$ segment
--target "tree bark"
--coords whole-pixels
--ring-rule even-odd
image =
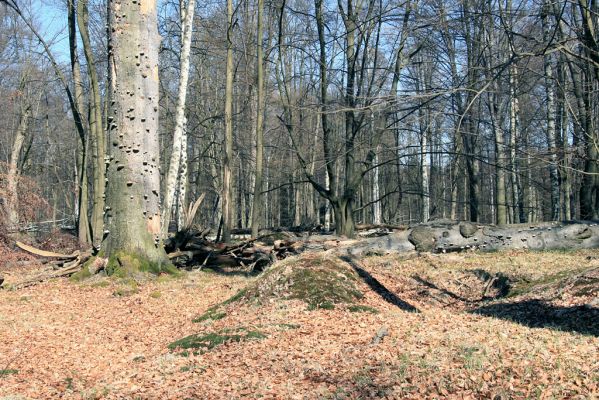
[[[92,228],[92,237],[93,245],[98,248],[103,236],[104,222],[105,188],[106,166],[106,144],[102,113],[102,103],[97,73],[95,67],[95,62],[88,29],[88,25],[89,17],[87,0],[79,0],[77,6],[77,20],[86,60],[91,89],[90,98],[90,116],[89,121],[92,140],[94,162],[93,167],[93,204],[91,224]]]
[[[225,116],[224,154],[223,163],[223,176],[222,201],[222,213],[223,219],[222,242],[229,242],[231,238],[230,232],[232,228],[233,221],[232,196],[232,173],[233,139],[233,108],[233,81],[234,77],[233,52],[233,0],[227,0],[227,45],[226,68],[225,108],[224,112]]]
[[[548,167],[549,171],[551,191],[551,220],[555,221],[560,219],[560,188],[558,166],[555,111],[555,94],[554,90],[555,84],[553,75],[552,54],[544,54],[544,72],[547,116],[547,123],[546,134],[549,157],[550,159]],[[553,33],[549,23],[550,5],[546,0],[543,5],[542,17],[543,35],[545,42],[548,43]]]
[[[80,141],[78,152],[77,166],[78,170],[78,187],[77,226],[78,238],[80,245],[85,246],[91,244],[91,229],[88,216],[89,210],[87,163],[87,145],[88,141],[87,132],[84,131],[79,137]],[[67,5],[68,11],[69,45],[74,91],[74,100],[78,110],[83,110],[83,92],[76,31],[76,8],[74,0],[68,0]],[[78,113],[74,113],[74,118],[79,118],[82,116]],[[78,122],[83,128],[83,120]]]
[[[32,112],[31,106],[28,99],[24,99],[21,107],[21,111],[18,125],[12,147],[6,179],[6,197],[4,207],[7,220],[6,221],[7,228],[10,230],[17,230],[20,219],[18,208],[19,206],[18,183],[20,175],[19,167],[19,162],[29,125]],[[21,86],[24,86],[25,76],[23,78]]]
[[[181,3],[181,39],[180,76],[178,90],[177,104],[175,112],[175,128],[173,136],[173,140],[172,151],[166,181],[166,189],[164,201],[162,207],[162,237],[166,238],[171,217],[178,182],[182,182],[187,177],[183,175],[183,171],[187,172],[187,165],[182,165],[182,154],[187,152],[186,129],[186,123],[185,112],[190,63],[190,51],[193,28],[193,23],[195,8],[195,0],[188,0],[186,7],[183,1]],[[185,162],[187,158],[185,155]]]
[[[169,263],[160,239],[161,227],[158,117],[159,103],[158,52],[160,37],[157,30],[157,16],[155,0],[110,0],[109,5],[109,63],[110,127],[112,156],[108,169],[107,204],[107,235],[103,243],[105,256],[117,256],[121,252],[132,253],[148,261],[154,270],[166,267]]]
[[[257,100],[256,113],[256,157],[254,187],[254,193],[252,205],[252,219],[251,223],[252,237],[257,237],[261,219],[263,214],[262,199],[263,173],[263,153],[264,147],[263,143],[264,129],[264,115],[265,111],[264,96],[265,87],[264,86],[264,67],[263,44],[263,18],[264,0],[258,0],[257,9],[256,63]]]

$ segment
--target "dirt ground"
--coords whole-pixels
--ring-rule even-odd
[[[590,399],[599,397],[599,261],[597,251],[571,252],[424,255],[417,257],[382,256],[342,260],[358,273],[357,287],[364,295],[356,305],[310,310],[302,300],[270,300],[259,305],[247,302],[232,302],[222,306],[224,313],[197,322],[193,320],[259,278],[234,271],[191,271],[178,278],[162,276],[154,280],[97,278],[79,284],[59,279],[25,289],[0,291],[0,399],[242,399],[372,399],[376,398],[451,399]],[[228,340],[213,348],[195,352],[169,347],[172,342],[192,334],[203,335],[226,332]],[[10,280],[24,273],[16,262],[0,268],[0,273]],[[306,263],[323,255],[301,255]]]

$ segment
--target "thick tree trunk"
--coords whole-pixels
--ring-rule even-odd
[[[109,64],[110,80],[109,84],[110,108],[111,161],[108,170],[107,201],[107,236],[103,243],[105,256],[117,256],[121,253],[133,254],[148,261],[152,270],[160,270],[169,264],[160,239],[161,227],[158,116],[159,105],[158,52],[160,37],[157,30],[156,4],[154,0],[112,0],[109,4]]]
[[[355,236],[355,222],[353,212],[353,200],[341,199],[332,202],[332,206],[334,214],[335,220],[335,232],[338,236],[342,236],[352,238]]]

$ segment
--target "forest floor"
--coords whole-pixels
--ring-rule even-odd
[[[0,290],[0,399],[58,398],[75,399],[226,399],[249,398],[278,399],[467,398],[517,399],[598,398],[599,390],[599,257],[596,251],[534,253],[515,251],[489,254],[468,253],[404,257],[392,255],[340,260],[334,256],[334,263],[357,271],[355,287],[361,294],[349,304],[320,303],[309,307],[300,299],[282,300],[273,295],[262,302],[224,301],[261,278],[236,271],[191,271],[178,278],[163,276],[151,280],[96,277],[79,284],[63,278],[21,290]],[[288,264],[319,265],[330,256],[312,253],[283,261]],[[6,263],[0,270],[8,281],[26,273],[17,263]],[[174,342],[193,334],[197,335],[169,346]],[[238,301],[247,291],[233,298]]]

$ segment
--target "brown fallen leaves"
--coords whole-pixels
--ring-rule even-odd
[[[309,311],[301,300],[273,301],[261,306],[230,303],[223,318],[195,323],[191,320],[228,298],[255,278],[195,271],[179,279],[161,279],[144,283],[132,291],[122,291],[123,282],[104,281],[76,284],[61,280],[22,290],[0,292],[0,370],[13,372],[0,374],[0,397],[32,398],[115,399],[224,399],[247,398],[277,399],[436,398],[461,399],[498,398],[592,398],[598,396],[599,374],[599,339],[596,335],[557,330],[550,327],[532,328],[508,320],[470,313],[479,288],[470,292],[460,286],[460,277],[469,277],[464,270],[479,268],[495,273],[543,274],[545,265],[552,265],[550,272],[575,270],[588,265],[587,253],[537,255],[525,253],[494,255],[450,255],[444,257],[425,257],[401,262],[395,257],[374,257],[361,262],[362,267],[395,295],[419,309],[420,313],[404,312],[360,282],[360,289],[366,294],[359,304],[377,309],[379,313],[350,311],[345,307]],[[168,351],[168,344],[188,335],[240,329],[260,331],[266,338],[227,343],[199,354]],[[415,274],[438,288],[419,287],[412,278]],[[374,345],[373,340],[383,326],[387,334]],[[466,302],[442,295],[443,290],[459,295]],[[475,281],[470,278],[461,283],[473,287]],[[426,291],[441,300],[430,301]]]

